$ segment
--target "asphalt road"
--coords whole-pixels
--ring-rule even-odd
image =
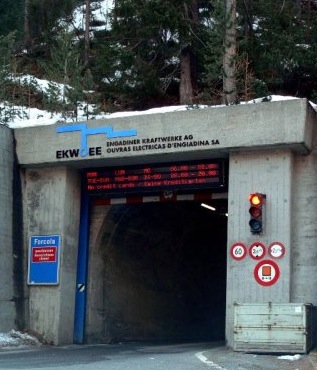
[[[221,343],[195,343],[177,344],[124,343],[111,345],[93,345],[54,347],[44,346],[36,347],[14,348],[10,349],[4,348],[0,349],[0,369],[15,370],[21,369],[36,370],[132,370],[201,370],[205,369],[224,370],[312,370],[317,368],[313,358],[316,353],[309,355],[301,355],[299,360],[294,361],[280,360],[277,355],[258,355],[233,352]]]
[[[21,349],[4,349],[0,350],[0,369],[17,370],[17,369],[40,370],[89,370],[160,370],[194,370],[207,369],[202,358],[198,358],[195,354],[200,353],[215,346],[215,344],[172,344],[168,345],[131,343],[122,343],[124,344],[106,345],[51,347],[44,346]]]

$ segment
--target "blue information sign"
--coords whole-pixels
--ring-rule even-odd
[[[30,238],[28,270],[28,284],[33,285],[55,285],[59,283],[59,266],[60,244],[61,239],[59,235],[43,235],[39,236],[31,236]]]

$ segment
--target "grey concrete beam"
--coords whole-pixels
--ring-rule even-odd
[[[109,161],[113,164],[120,160],[127,164],[137,163],[155,157],[156,161],[165,161],[176,158],[183,159],[188,158],[219,157],[228,156],[232,151],[241,150],[256,150],[288,148],[301,153],[307,153],[311,150],[312,140],[312,126],[317,116],[305,98],[293,100],[223,107],[218,107],[159,114],[144,115],[89,121],[86,128],[93,129],[108,127],[116,132],[124,130],[137,130],[136,135],[131,137],[111,138],[105,134],[83,135],[87,140],[87,147],[91,148],[90,155],[82,157],[78,154],[71,154],[82,147],[81,135],[80,131],[57,133],[57,129],[66,126],[50,125],[15,129],[18,160],[21,165],[67,165],[88,166],[104,164]],[[131,140],[128,144],[123,141]]]

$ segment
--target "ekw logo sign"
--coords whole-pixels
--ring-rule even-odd
[[[87,128],[87,124],[83,123],[82,124],[72,125],[57,127],[56,130],[57,133],[61,133],[80,132],[80,139],[81,145],[79,151],[79,155],[82,157],[86,157],[90,153],[90,149],[88,147],[88,136],[94,135],[98,135],[102,134],[109,138],[115,138],[132,137],[137,135],[137,130],[133,129],[114,131],[112,127],[108,126],[93,128]],[[56,154],[57,158],[63,158],[71,156],[71,157],[76,156],[77,152],[75,148],[74,150],[69,150],[59,151],[58,150]],[[100,152],[96,154],[101,154]]]

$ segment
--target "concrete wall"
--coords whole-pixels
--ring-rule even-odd
[[[292,302],[305,302],[317,305],[317,209],[317,130],[315,127],[313,152],[308,156],[295,156],[294,167],[294,183],[292,197],[293,202],[292,223],[292,237],[293,241],[292,256],[292,265],[293,269],[291,279],[292,284],[291,297]]]
[[[293,160],[293,154],[287,151],[277,152],[236,153],[230,156],[229,172],[228,227],[228,252],[227,275],[227,315],[226,319],[227,325],[226,329],[228,345],[233,346],[233,323],[234,303],[290,302],[291,286],[291,265],[292,243],[291,237]],[[230,250],[231,246],[238,242],[243,243],[248,249],[253,242],[261,242],[267,247],[273,242],[282,242],[286,249],[285,256],[277,261],[281,272],[279,280],[273,286],[262,286],[254,279],[254,268],[259,261],[252,259],[248,253],[243,260],[237,261],[231,257]],[[248,195],[255,192],[266,193],[264,228],[263,235],[254,235],[250,232],[249,223],[250,217]],[[265,258],[271,258],[266,254]]]
[[[4,125],[0,125],[0,214],[0,276],[1,280],[0,289],[0,310],[1,314],[0,327],[0,331],[7,331],[17,327],[17,305],[19,301],[15,285],[15,278],[14,273],[15,269],[15,265],[22,255],[17,252],[19,246],[15,245],[16,255],[13,251],[13,198],[13,177],[14,159],[13,138],[12,131]]]
[[[106,337],[105,318],[105,305],[104,286],[105,264],[104,251],[105,247],[103,241],[107,214],[111,207],[92,207],[91,214],[90,234],[89,243],[89,273],[87,290],[88,292],[87,311],[86,318],[86,337],[90,343],[101,341]]]
[[[33,235],[61,235],[59,285],[49,286],[29,286],[29,328],[44,338],[47,342],[55,344],[72,343],[73,339],[74,308],[75,302],[77,255],[80,209],[80,182],[79,175],[74,170],[63,168],[53,169],[27,169],[25,173],[24,207],[24,221],[26,233],[25,238],[25,248],[29,246],[29,238]],[[25,256],[29,255],[26,249]]]

